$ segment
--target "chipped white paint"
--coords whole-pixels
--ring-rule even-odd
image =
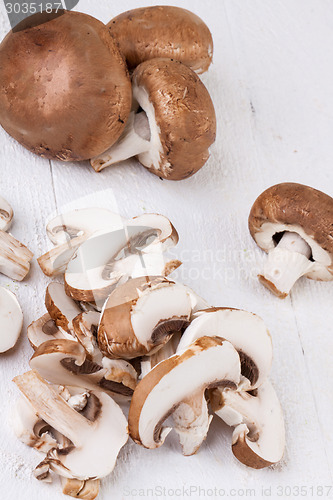
[[[158,212],[170,217],[180,234],[180,244],[169,253],[185,262],[175,275],[214,305],[238,307],[255,312],[264,319],[272,335],[274,350],[274,359],[271,377],[286,415],[287,447],[283,462],[274,468],[260,471],[251,470],[235,461],[230,449],[231,431],[218,419],[213,420],[207,440],[198,454],[192,457],[183,457],[175,437],[170,435],[161,449],[151,451],[142,449],[130,441],[122,452],[113,474],[102,482],[100,500],[135,498],[134,489],[164,487],[172,489],[192,486],[204,488],[256,488],[256,498],[261,498],[261,489],[272,487],[272,498],[277,497],[277,486],[301,485],[310,486],[333,484],[333,435],[329,425],[333,410],[331,382],[333,378],[333,334],[332,283],[320,283],[300,278],[289,297],[282,301],[273,296],[256,281],[255,276],[262,267],[265,257],[252,240],[247,229],[247,218],[251,205],[260,192],[276,182],[291,181],[307,184],[333,195],[332,86],[333,35],[333,12],[331,0],[173,0],[173,4],[193,10],[207,22],[214,36],[214,64],[202,78],[212,94],[218,118],[218,136],[209,162],[196,176],[181,182],[162,181],[131,160],[124,165],[110,168],[97,175],[89,165],[52,163],[33,156],[0,131],[1,163],[0,192],[14,208],[13,234],[38,256],[48,249],[45,221],[72,201],[70,208],[83,207],[88,199],[90,205],[103,206],[129,217],[145,212]],[[50,486],[37,483],[30,474],[40,457],[17,441],[9,426],[10,406],[19,395],[11,379],[28,368],[28,357],[32,352],[25,335],[14,350],[0,357],[1,369],[0,491],[5,491],[8,499],[56,500],[62,498],[59,482]],[[25,327],[45,311],[43,304],[46,280],[34,260],[29,278],[20,284],[1,276],[0,283],[17,293],[25,315]],[[80,0],[77,9],[93,15],[105,22],[122,10],[154,3],[146,0],[124,0],[120,2]],[[0,32],[2,37],[9,27],[0,4]],[[191,498],[201,498],[194,491]],[[171,2],[159,0],[163,5]]]

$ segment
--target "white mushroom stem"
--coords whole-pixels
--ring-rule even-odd
[[[22,281],[28,273],[30,269],[30,262],[33,257],[33,253],[25,246],[8,233],[0,230],[0,272],[10,278],[20,281]]]
[[[298,279],[309,271],[313,264],[309,259],[312,252],[310,247],[307,243],[298,233],[286,231],[276,247],[269,252],[267,261],[264,266],[263,274],[259,276],[260,281],[277,295],[282,298],[286,297],[289,293],[292,287]]]
[[[150,147],[150,139],[151,133],[148,118],[146,113],[143,111],[139,113],[131,112],[122,135],[114,145],[101,155],[92,159],[91,164],[96,171],[100,171],[105,168],[111,165],[125,160],[148,151]]]
[[[205,397],[201,390],[198,393],[183,401],[173,413],[174,428],[178,435],[184,456],[189,456],[195,454],[206,437],[212,419],[212,415],[209,415]]]
[[[94,500],[98,495],[99,491],[99,487],[100,481],[98,480],[90,480],[82,481],[75,479],[69,479],[63,478],[63,494],[76,498],[88,500]]]

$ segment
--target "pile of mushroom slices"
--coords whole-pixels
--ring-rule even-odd
[[[97,171],[131,157],[136,157],[142,165],[161,178],[179,180],[191,176],[205,164],[209,157],[209,147],[214,143],[216,135],[216,119],[214,107],[209,93],[197,74],[207,71],[212,61],[213,41],[209,29],[198,16],[182,8],[166,6],[155,6],[130,10],[113,19],[106,25],[91,16],[73,11],[64,11],[37,14],[26,19],[6,36],[0,45],[0,125],[14,138],[32,152],[46,158],[67,161],[91,160],[92,167]],[[34,106],[37,99],[42,103],[39,107]],[[59,95],[61,95],[61,112],[59,112]],[[62,81],[66,74],[66,86]]]
[[[26,276],[30,269],[30,265],[33,255],[31,251],[25,246],[17,240],[8,232],[11,226],[13,218],[13,210],[10,205],[4,198],[0,197],[0,272],[10,278],[21,282]],[[23,313],[16,297],[11,291],[3,287],[0,287],[0,322],[1,326],[0,343],[0,353],[6,352],[15,345],[20,335],[23,324]]]
[[[258,276],[261,283],[279,298],[287,297],[292,287],[300,277],[305,276],[313,280],[326,281],[333,281],[333,198],[326,194],[311,187],[295,183],[282,183],[273,186],[264,191],[255,201],[249,216],[249,229],[252,236],[258,246],[268,253],[268,258],[264,266],[263,272]]]

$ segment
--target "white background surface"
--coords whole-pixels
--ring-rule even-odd
[[[130,441],[121,454],[114,473],[102,483],[100,500],[136,498],[134,489],[162,487],[173,489],[185,487],[222,488],[228,496],[250,497],[247,488],[255,488],[256,499],[262,497],[262,488],[271,488],[271,498],[277,498],[281,487],[305,486],[304,496],[317,498],[316,486],[333,486],[332,397],[333,363],[333,284],[301,280],[295,285],[290,297],[282,301],[269,294],[255,279],[264,257],[251,239],[247,227],[247,218],[252,203],[262,190],[277,182],[292,181],[307,184],[333,195],[333,70],[333,2],[329,0],[234,0],[186,1],[171,2],[192,10],[204,19],[212,31],[215,45],[214,64],[203,78],[215,103],[218,121],[218,134],[208,164],[192,178],[177,183],[160,180],[133,161],[97,174],[86,164],[77,165],[52,162],[33,156],[0,130],[0,192],[13,206],[16,218],[11,232],[38,256],[49,248],[45,233],[45,222],[55,210],[63,211],[70,202],[77,206],[100,205],[114,209],[128,217],[147,211],[159,212],[169,217],[180,234],[180,242],[173,254],[185,262],[176,276],[190,285],[213,305],[239,307],[255,312],[263,317],[273,337],[274,361],[271,376],[285,412],[287,439],[286,455],[279,465],[260,471],[251,470],[236,461],[231,452],[231,431],[218,420],[214,421],[207,440],[196,457],[182,457],[176,438],[168,439],[163,447],[154,451],[143,450]],[[31,472],[39,460],[38,453],[23,446],[12,434],[9,423],[10,408],[19,393],[10,379],[27,369],[31,349],[26,338],[26,326],[44,312],[44,294],[47,281],[34,260],[29,278],[20,285],[0,275],[0,283],[17,293],[25,315],[25,326],[22,338],[14,351],[1,356],[0,412],[0,495],[7,499],[62,499],[59,485],[42,485],[32,478]],[[122,11],[152,2],[146,1],[80,0],[77,9],[93,15],[105,22]],[[0,12],[1,38],[9,28],[2,6]],[[284,490],[284,496],[298,497],[297,491]],[[192,492],[192,498],[204,498],[204,492]],[[159,498],[157,492],[147,492],[146,498]]]

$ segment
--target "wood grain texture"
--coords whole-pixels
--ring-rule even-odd
[[[259,284],[256,278],[265,257],[252,240],[247,228],[247,217],[253,201],[267,187],[279,182],[298,182],[309,185],[333,195],[332,87],[333,33],[333,10],[330,0],[211,0],[207,2],[196,0],[175,0],[172,4],[190,9],[204,19],[212,31],[215,45],[214,64],[202,78],[211,93],[216,109],[219,132],[208,163],[196,176],[181,182],[161,181],[132,160],[97,174],[87,165],[53,163],[32,156],[0,130],[1,165],[0,194],[12,203],[15,213],[12,234],[22,240],[37,256],[48,249],[44,223],[56,210],[60,212],[76,206],[106,206],[127,216],[153,211],[169,216],[180,234],[180,243],[171,254],[185,263],[174,275],[192,287],[213,305],[239,307],[255,312],[263,318],[271,332],[274,346],[274,360],[271,378],[281,400],[286,420],[287,447],[284,459],[279,465],[259,471],[250,470],[236,461],[231,452],[231,430],[215,418],[207,440],[197,455],[183,458],[175,436],[170,436],[160,450],[146,451],[130,441],[122,452],[114,473],[101,484],[100,500],[135,498],[134,490],[161,487],[169,489],[188,487],[239,489],[256,488],[256,497],[261,497],[261,489],[272,487],[272,498],[278,498],[276,486],[300,486],[333,485],[333,436],[330,425],[333,408],[331,381],[333,377],[333,334],[332,283],[320,283],[302,279],[295,285],[290,297],[281,302]],[[38,462],[38,455],[19,443],[10,429],[10,408],[18,394],[10,379],[27,369],[31,349],[24,334],[16,350],[1,357],[2,382],[0,388],[2,425],[0,429],[0,491],[6,491],[6,498],[62,499],[59,484],[51,486],[39,484],[31,478],[31,471]],[[29,279],[18,285],[0,275],[0,282],[17,293],[25,314],[25,326],[44,312],[43,302],[46,280],[34,260]],[[106,22],[122,11],[139,6],[137,0],[124,0],[120,2],[81,0],[76,8]],[[4,35],[8,27],[2,6],[0,9],[0,36]],[[146,498],[158,498],[156,493],[146,493]],[[142,0],[139,5],[152,5],[153,2]],[[198,491],[191,498],[201,498]]]

